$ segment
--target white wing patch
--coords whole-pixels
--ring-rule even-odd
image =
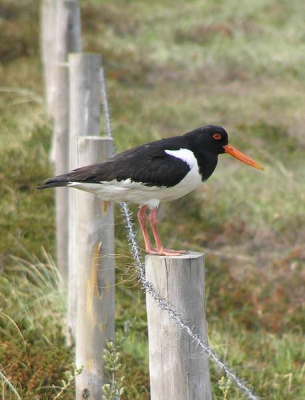
[[[197,159],[196,158],[191,150],[181,148],[183,149],[177,150],[165,150],[165,154],[166,153],[174,157],[178,158],[187,163],[190,168],[191,169],[196,166],[198,167]]]

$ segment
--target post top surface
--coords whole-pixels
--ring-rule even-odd
[[[190,251],[185,254],[178,256],[164,256],[151,254],[147,254],[145,257],[146,259],[149,258],[169,259],[191,259],[193,259],[203,257],[204,257],[204,253],[198,252]]]
[[[77,140],[80,141],[93,141],[91,140],[100,141],[113,141],[113,138],[111,138],[107,136],[102,136],[94,135],[96,136],[90,135],[85,135],[83,136],[77,136]]]
[[[97,53],[90,53],[76,52],[72,52],[74,53],[69,53],[69,59],[80,60],[88,59],[93,58],[101,59],[101,54]]]

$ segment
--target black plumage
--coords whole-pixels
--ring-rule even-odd
[[[227,144],[227,135],[223,128],[214,126],[206,126],[189,132],[182,136],[177,136],[156,141],[130,149],[119,154],[107,161],[99,164],[94,164],[76,169],[68,173],[51,178],[45,181],[38,189],[65,186],[70,182],[94,183],[107,182],[115,180],[119,182],[129,179],[134,182],[138,182],[146,186],[172,187],[178,184],[187,174],[190,170],[190,166],[184,161],[178,158],[171,156],[164,151],[169,150],[174,150],[187,149],[192,151],[197,160],[201,176],[203,181],[207,179],[213,172],[217,164],[218,153],[212,152],[205,148],[204,144],[210,137],[210,129],[213,128],[213,132],[221,131],[224,137],[218,145],[218,151],[220,146]]]

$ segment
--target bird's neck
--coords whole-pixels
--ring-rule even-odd
[[[218,160],[218,156],[204,151],[196,151],[195,156],[197,159],[199,170],[200,175],[201,173],[202,181],[205,181],[211,176],[215,169],[217,165]]]

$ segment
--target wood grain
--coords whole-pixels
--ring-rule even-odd
[[[189,336],[171,319],[166,311],[162,310],[148,294],[146,300],[147,304],[149,347],[149,360],[151,395],[151,400],[212,400],[211,393],[209,367],[207,358],[196,349]],[[167,257],[150,255],[146,256],[146,271],[147,279],[158,291],[179,313],[189,325],[203,340],[207,340],[205,313],[205,290],[204,267],[204,255],[200,253],[192,253],[187,255]]]

